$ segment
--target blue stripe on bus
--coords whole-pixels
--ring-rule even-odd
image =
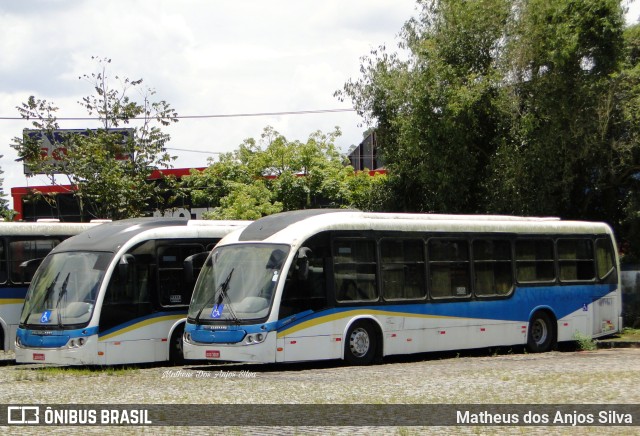
[[[612,292],[616,289],[616,285],[587,285],[529,287],[516,289],[512,297],[492,300],[466,300],[455,302],[450,300],[440,303],[432,301],[422,304],[357,305],[333,308],[316,312],[308,311],[274,322],[254,325],[227,325],[215,327],[187,323],[185,330],[190,333],[196,342],[209,343],[234,343],[243,339],[242,333],[247,334],[272,331],[283,332],[294,328],[303,323],[321,324],[323,318],[331,318],[342,313],[353,311],[370,311],[377,314],[384,313],[388,316],[404,316],[461,318],[521,322],[528,322],[534,308],[549,307],[559,319],[579,310]]]
[[[0,299],[24,299],[26,295],[27,291],[27,287],[7,287],[1,288],[0,286]]]
[[[540,307],[546,307],[551,308],[558,320],[586,306],[603,297],[616,289],[616,285],[590,285],[554,286],[547,286],[523,288],[516,289],[513,296],[507,299],[450,301],[439,303],[431,301],[425,304],[410,304],[340,307],[315,313],[281,326],[277,331],[283,331],[316,318],[354,310],[367,310],[388,312],[392,316],[412,315],[421,316],[435,316],[456,318],[485,319],[503,321],[528,322],[533,309]]]
[[[22,345],[26,347],[41,348],[60,348],[67,344],[71,338],[88,337],[96,334],[98,330],[97,326],[88,328],[65,330],[33,330],[18,328],[16,335]]]

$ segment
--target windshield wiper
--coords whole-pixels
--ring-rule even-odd
[[[220,284],[218,288],[219,292],[214,292],[210,298],[206,301],[198,312],[195,318],[196,325],[197,323],[198,325],[200,316],[202,312],[206,306],[213,302],[217,295],[218,299],[216,305],[219,305],[223,300],[230,282],[230,280],[235,269],[236,268],[232,268],[230,272],[224,281]]]
[[[58,279],[60,272],[58,272],[54,279],[47,288],[44,295],[42,302],[43,305],[46,305],[46,302],[54,289]]]
[[[61,301],[64,296],[66,295],[68,282],[70,277],[70,273],[68,273],[61,287],[56,303],[55,308],[57,312],[57,318],[59,327],[62,327],[62,319],[60,311],[58,308]]]
[[[234,268],[230,271],[229,275],[225,281],[221,286],[219,296],[217,302],[218,307],[226,298],[227,300],[227,306],[231,319],[237,324],[239,324],[239,320],[235,314],[232,308],[231,301],[229,297],[227,292],[231,276],[234,270]]]

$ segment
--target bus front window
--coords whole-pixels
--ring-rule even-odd
[[[46,258],[34,277],[27,294],[20,321],[22,325],[38,326],[52,328],[70,326],[75,326],[88,323],[91,317],[99,288],[112,255],[111,253],[82,252],[64,252],[53,254]]]
[[[196,322],[221,320],[230,321],[253,320],[268,317],[274,292],[282,273],[282,268],[289,252],[289,247],[285,245],[263,244],[239,244],[215,248],[200,272],[189,311],[189,318]]]

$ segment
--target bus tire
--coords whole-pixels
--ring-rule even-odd
[[[169,347],[169,360],[170,364],[176,366],[184,364],[183,345],[183,339],[184,325],[179,325],[174,331],[171,336]]]
[[[375,357],[378,341],[376,331],[370,322],[358,321],[353,324],[348,330],[345,343],[344,358],[347,362],[353,365],[368,365],[372,363]]]
[[[552,316],[547,312],[543,311],[539,311],[534,314],[530,320],[527,337],[527,349],[531,352],[538,353],[550,351],[555,346],[557,334],[556,329],[556,323]]]

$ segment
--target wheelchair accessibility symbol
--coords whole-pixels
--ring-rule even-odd
[[[40,319],[41,324],[42,323],[46,323],[50,322],[51,316],[51,311],[49,310],[45,310],[47,311],[44,311]]]
[[[216,304],[215,306],[214,304],[211,314],[211,318],[220,318],[223,311],[224,305],[225,304]]]

